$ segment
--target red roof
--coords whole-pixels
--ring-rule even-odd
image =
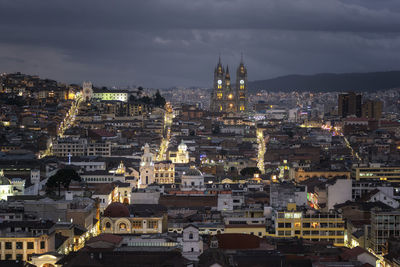
[[[233,233],[231,234],[217,234],[216,237],[218,240],[218,247],[222,249],[255,249],[260,247],[260,244],[261,238],[258,237],[254,235],[244,234]]]
[[[104,217],[130,217],[130,213],[128,208],[123,204],[118,202],[114,202],[107,206],[107,207],[104,212]]]
[[[341,254],[341,258],[345,260],[353,260],[357,258],[360,255],[364,253],[366,253],[370,255],[373,255],[365,249],[361,247],[358,246],[351,249],[345,251]]]

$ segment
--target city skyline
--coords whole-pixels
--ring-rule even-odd
[[[141,85],[145,87],[199,86],[212,87],[212,69],[220,53],[225,64],[233,65],[242,52],[250,74],[251,81],[291,74],[300,74],[384,71],[400,69],[399,42],[400,4],[395,1],[378,2],[374,1],[318,1],[310,0],[293,3],[286,1],[203,1],[199,3],[178,1],[147,1],[143,3],[118,2],[113,4],[103,1],[70,2],[66,3],[47,1],[32,3],[25,1],[2,1],[0,5],[5,14],[1,17],[0,33],[5,36],[0,43],[0,72],[19,71],[68,82],[81,84],[85,80],[91,80],[94,84],[123,87],[130,85]]]

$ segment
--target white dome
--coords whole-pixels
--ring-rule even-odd
[[[184,142],[183,144],[183,140],[179,146],[178,145],[178,150],[181,151],[186,151],[187,150],[187,146]]]

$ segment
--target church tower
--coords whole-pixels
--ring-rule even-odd
[[[232,90],[230,77],[228,65],[226,69],[224,88],[225,90],[225,106],[224,111],[227,112],[234,112],[236,111],[235,94],[233,93],[236,93]]]
[[[213,90],[211,100],[211,108],[210,106],[211,111],[218,112],[223,112],[224,110],[224,105],[223,100],[225,96],[224,95],[224,83],[225,85],[224,76],[225,72],[222,66],[221,62],[221,58],[220,57],[217,65],[214,71],[214,79]]]
[[[236,99],[237,111],[239,112],[243,112],[247,111],[248,107],[247,85],[247,70],[245,67],[243,62],[243,58],[242,58],[238,68],[237,67],[236,80]]]
[[[243,112],[247,111],[248,106],[247,85],[247,70],[245,67],[242,58],[236,73],[236,84],[235,88],[232,88],[231,81],[231,77],[229,71],[229,66],[226,67],[226,71],[222,66],[220,57],[218,63],[214,71],[214,78],[213,91],[211,97],[210,110],[214,112],[227,112],[236,113]]]
[[[150,152],[150,148],[147,142],[143,148],[144,151],[142,156],[141,159],[140,165],[139,172],[140,177],[138,185],[139,185],[139,188],[144,188],[153,183],[154,181],[154,160],[153,162],[154,157],[153,153]]]

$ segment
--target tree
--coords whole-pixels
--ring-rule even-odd
[[[60,197],[61,193],[61,186],[63,186],[67,191],[69,188],[69,184],[70,186],[71,181],[81,181],[81,178],[77,172],[73,169],[61,169],[57,171],[57,173],[50,177],[46,183],[46,191],[48,194],[52,193],[56,189],[58,189],[58,194]]]
[[[243,168],[240,172],[241,175],[244,176],[254,176],[255,172],[256,173],[260,174],[261,172],[258,167],[245,167],[247,168]]]
[[[135,102],[136,101],[136,97],[134,95],[130,95],[129,102]]]
[[[161,95],[159,91],[158,89],[154,96],[154,105],[157,107],[164,107],[166,103],[165,99]]]

